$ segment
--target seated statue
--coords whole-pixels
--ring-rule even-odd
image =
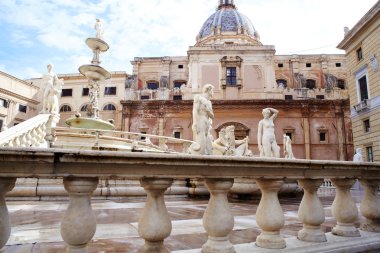
[[[237,140],[236,141],[234,132],[235,128],[234,126],[228,126],[228,127],[221,129],[220,133],[219,134],[219,138],[213,142],[213,153],[214,155],[237,156],[252,156],[252,152],[249,149],[248,141],[248,137],[247,137],[242,140]]]
[[[362,148],[357,148],[356,151],[356,153],[353,158],[353,162],[361,162],[365,161],[363,159],[362,152]]]
[[[296,159],[293,154],[292,148],[292,144],[291,144],[292,142],[289,136],[285,134],[284,133],[283,138],[284,154],[286,159]]]

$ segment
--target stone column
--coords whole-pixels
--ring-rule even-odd
[[[324,180],[322,179],[315,180],[311,179],[301,179],[303,180],[298,180],[299,184],[304,190],[304,194],[299,208],[298,213],[299,218],[303,224],[303,229],[298,232],[298,239],[309,242],[326,242],[327,240],[325,234],[321,231],[320,226],[325,220],[325,216],[324,212],[323,207],[317,195],[318,188],[321,186]]]
[[[350,193],[350,190],[355,183],[355,179],[332,179],[333,184],[336,186],[336,195],[334,201],[332,205],[332,213],[337,221],[337,225],[332,229],[332,233],[339,236],[350,237],[360,237],[360,234],[358,230],[354,225],[354,223],[358,217],[358,210],[354,201]]]
[[[211,195],[208,205],[203,217],[203,225],[208,234],[208,241],[203,245],[202,250],[203,253],[234,253],[235,251],[233,246],[230,242],[228,237],[234,226],[234,218],[231,212],[227,197],[229,191],[233,185],[234,179],[211,179],[206,179],[206,184]]]
[[[311,155],[310,134],[310,129],[309,116],[309,112],[307,109],[307,111],[302,113],[303,117],[303,125],[304,135],[305,155],[305,159],[311,159]]]
[[[172,228],[171,221],[164,202],[164,194],[167,188],[171,186],[173,179],[147,178],[142,178],[140,181],[141,185],[147,193],[147,197],[145,206],[143,212],[140,217],[138,225],[138,233],[145,241],[145,245],[137,252],[142,253],[169,253],[170,251],[163,244],[165,238],[166,238],[170,235]]]
[[[13,189],[15,185],[16,179],[17,178],[0,178],[0,252],[2,252],[2,248],[4,247],[8,240],[10,236],[11,230],[11,226],[10,219],[8,211],[5,200],[5,194]]]
[[[63,239],[67,244],[67,253],[87,253],[87,244],[93,237],[96,231],[96,218],[91,207],[91,196],[93,192],[97,187],[98,183],[98,178],[82,178],[68,177],[63,179],[64,186],[69,195],[70,200],[68,208],[65,213],[61,225],[61,235]]]
[[[380,180],[361,180],[361,184],[362,184],[365,190],[364,198],[363,199],[360,208],[362,215],[366,218],[366,222],[361,225],[361,229],[366,231],[380,233],[380,199],[378,193],[379,186]]]
[[[257,237],[256,241],[256,245],[263,248],[274,249],[279,249],[287,247],[285,241],[280,234],[280,229],[284,226],[285,222],[285,218],[278,197],[278,192],[284,182],[281,180],[257,179],[256,182],[261,191],[262,195],[256,214],[256,219],[257,223],[262,230],[261,234]]]

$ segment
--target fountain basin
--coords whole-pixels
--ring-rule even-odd
[[[111,78],[111,74],[108,71],[101,67],[100,66],[91,64],[92,65],[81,65],[83,66],[79,67],[79,71],[82,75],[86,76],[89,79],[95,81],[103,81],[106,79],[107,79]]]
[[[102,52],[106,52],[109,48],[109,45],[104,41],[100,39],[96,38],[88,38],[86,41],[87,46],[93,50],[98,50]]]
[[[100,119],[88,118],[78,117],[75,117],[67,119],[65,123],[70,126],[76,128],[88,129],[105,130],[114,130],[115,126],[109,122]]]

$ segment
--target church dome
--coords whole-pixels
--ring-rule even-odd
[[[248,37],[252,40],[259,42],[260,38],[258,33],[251,22],[246,16],[239,12],[237,10],[233,0],[220,0],[218,8],[215,13],[210,16],[204,23],[197,37],[197,41],[199,42],[207,40],[211,37],[220,36],[227,35],[225,36],[238,35]]]

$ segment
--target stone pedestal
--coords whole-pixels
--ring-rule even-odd
[[[234,218],[231,212],[227,197],[229,191],[233,185],[234,179],[206,179],[206,184],[211,195],[208,205],[203,217],[203,225],[208,234],[208,239],[202,248],[202,253],[234,253],[235,251],[233,246],[230,242],[228,237],[234,226]]]
[[[144,209],[138,224],[138,233],[145,241],[145,245],[137,252],[142,253],[166,253],[170,252],[163,244],[165,238],[166,238],[170,235],[172,228],[171,222],[164,200],[164,194],[167,188],[171,186],[173,179],[144,178],[140,180],[141,185],[147,193],[147,197]]]
[[[0,178],[0,252],[7,242],[10,236],[11,230],[11,226],[10,219],[8,211],[5,200],[5,194],[13,189],[15,185],[16,179],[17,178]]]
[[[360,233],[358,229],[354,226],[354,222],[358,219],[358,210],[354,201],[350,193],[350,188],[354,185],[355,181],[354,179],[332,179],[332,183],[336,186],[336,196],[332,205],[332,213],[337,221],[337,225],[332,229],[332,233],[339,236],[352,237],[360,237]]]
[[[380,199],[378,193],[379,186],[380,180],[361,180],[361,184],[363,185],[365,192],[363,199],[361,203],[360,209],[363,216],[366,217],[366,222],[361,225],[361,229],[369,232],[373,232],[380,233]]]
[[[93,237],[96,231],[96,218],[91,207],[91,196],[93,192],[97,187],[98,183],[98,178],[64,178],[63,182],[70,199],[68,208],[64,215],[61,226],[61,235],[63,239],[67,244],[67,253],[87,253],[87,244]]]
[[[325,234],[321,231],[320,226],[325,220],[325,216],[324,212],[323,207],[317,195],[318,188],[322,185],[323,179],[316,180],[308,179],[304,179],[298,181],[300,185],[304,190],[304,194],[298,211],[298,215],[300,220],[303,224],[303,229],[298,232],[298,239],[308,242],[326,242],[327,240]]]
[[[257,223],[262,230],[261,234],[257,237],[256,242],[256,246],[269,249],[279,249],[287,247],[285,241],[280,234],[280,229],[284,226],[285,222],[285,218],[278,197],[278,192],[284,182],[281,180],[257,179],[256,181],[262,193],[261,199],[256,213],[256,219]]]

